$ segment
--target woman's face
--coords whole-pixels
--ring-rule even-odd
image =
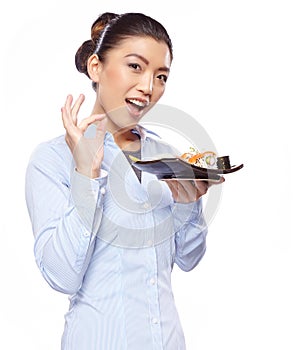
[[[120,45],[112,49],[108,52],[104,61],[98,63],[97,88],[97,98],[93,113],[106,113],[108,117],[108,130],[114,132],[124,128],[130,128],[137,124],[148,109],[157,102],[164,93],[166,82],[168,76],[171,63],[171,58],[169,49],[166,43],[157,41],[150,37],[138,37],[127,38],[123,40]]]

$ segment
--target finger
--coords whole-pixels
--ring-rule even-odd
[[[63,125],[66,131],[65,139],[71,150],[73,146],[82,135],[82,134],[78,128],[74,124],[71,116],[68,112],[68,108],[64,105],[61,109],[61,110]]]
[[[184,202],[185,203],[190,203],[196,201],[203,195],[202,191],[200,191],[196,185],[196,181],[194,180],[186,181],[188,180],[182,180],[184,181],[179,181],[179,185],[180,187],[179,191],[180,201]]]
[[[75,126],[71,117],[72,116],[69,116],[65,107],[62,107],[61,109],[63,125],[66,131],[66,139],[74,139],[81,136],[82,134],[79,129]]]
[[[72,114],[70,113],[72,101],[72,95],[68,95],[65,101],[64,105],[61,109],[62,117],[63,124],[66,129],[70,123],[71,125],[70,115]]]
[[[174,185],[176,189],[178,198],[177,200],[180,202],[185,202],[187,203],[195,200],[195,198],[197,191],[193,183],[189,181],[185,180],[176,180]]]
[[[72,95],[68,95],[65,102],[64,106],[68,115],[71,115],[71,106],[73,101],[73,97]]]
[[[179,184],[181,187],[181,192],[184,197],[188,200],[186,201],[194,201],[197,196],[198,190],[195,184],[195,180],[190,180],[192,181],[183,180],[185,181],[180,181]]]
[[[82,93],[78,98],[74,104],[74,105],[71,110],[71,113],[72,119],[75,125],[77,124],[77,116],[79,112],[80,108],[83,103],[85,99],[85,97]]]
[[[96,126],[97,124],[96,131],[96,138],[100,136],[102,134],[104,135],[106,131],[107,123],[107,118],[105,115],[104,119],[102,115],[100,119],[100,116],[99,119],[97,118]]]
[[[178,198],[179,191],[179,187],[178,182],[177,180],[170,180],[166,181],[164,180],[167,184],[172,193],[173,198],[176,199]]]
[[[225,178],[223,176],[217,181],[208,181],[208,187],[210,187],[214,185],[223,184],[221,183],[225,182]]]
[[[64,105],[61,109],[61,115],[64,128],[67,130],[73,125],[72,119],[71,118],[67,111],[67,109]]]
[[[197,190],[200,195],[206,194],[207,190],[208,190],[209,184],[207,181],[195,180],[197,181],[194,181],[195,186]]]
[[[84,133],[90,125],[96,122],[98,122],[106,118],[106,116],[101,114],[101,115],[94,114],[87,118],[83,119],[81,123],[79,125],[79,129]]]

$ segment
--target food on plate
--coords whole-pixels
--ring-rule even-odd
[[[147,159],[141,160],[139,158],[129,155],[129,156],[133,163],[152,163],[159,162],[172,164],[170,163],[179,159],[193,166],[200,167],[206,169],[210,169],[216,173],[227,173],[235,171],[241,169],[243,166],[243,164],[236,166],[231,166],[229,156],[224,156],[218,157],[216,153],[212,151],[201,152],[194,147],[190,147],[189,151],[182,154],[180,156],[172,157],[169,155],[161,155],[156,158]],[[222,172],[216,172],[220,170]]]
[[[217,168],[220,169],[230,169],[231,167],[229,156],[221,156],[223,157],[218,157],[217,160]]]
[[[184,153],[180,156],[180,158],[186,161],[190,164],[205,168],[217,168],[217,157],[216,153],[212,151],[208,151],[202,152],[202,153],[195,148],[194,147],[190,147],[189,151]]]

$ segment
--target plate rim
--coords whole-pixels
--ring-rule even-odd
[[[154,163],[158,163],[171,162],[173,161],[182,163],[184,166],[189,167],[203,173],[208,173],[221,175],[222,174],[227,174],[232,173],[241,169],[244,167],[244,164],[242,163],[238,165],[234,165],[230,167],[232,168],[227,169],[209,168],[205,168],[197,166],[198,165],[191,164],[180,158],[174,157],[163,157],[165,158],[160,158],[148,160],[141,160],[133,161],[132,165],[136,166],[136,164],[146,165]]]

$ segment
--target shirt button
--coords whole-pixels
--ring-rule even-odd
[[[155,278],[151,278],[150,280],[150,284],[153,285],[155,285],[156,281]]]
[[[158,319],[154,317],[153,319],[152,317],[152,323],[154,324],[158,324]]]
[[[103,186],[100,190],[100,192],[103,196],[106,192],[106,190]]]
[[[143,205],[144,210],[145,209],[149,209],[150,208],[150,204],[147,202],[146,201]]]
[[[146,242],[148,247],[154,246],[153,245],[153,241],[151,240],[149,240]]]
[[[89,237],[90,235],[90,233],[89,232],[85,232],[84,235],[85,237]]]

